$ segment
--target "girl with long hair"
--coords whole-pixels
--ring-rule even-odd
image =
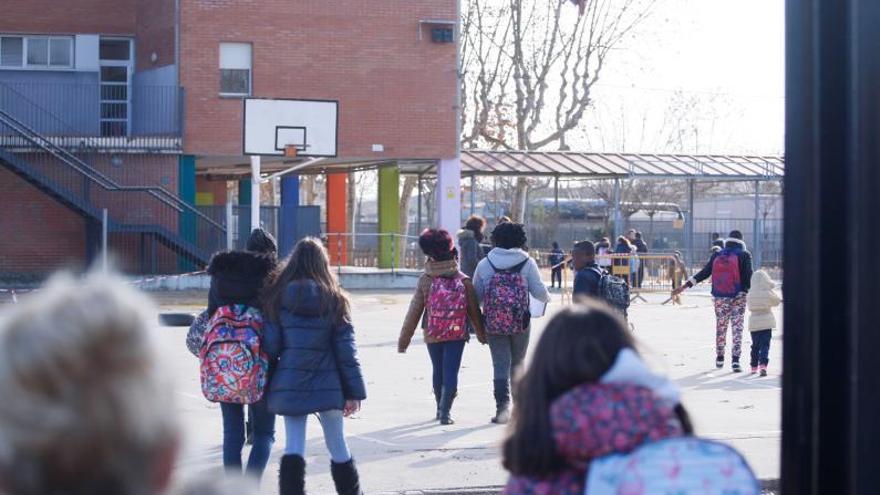
[[[591,302],[572,306],[561,311],[549,322],[536,347],[532,362],[517,385],[519,397],[528,397],[514,412],[510,429],[502,450],[503,464],[511,476],[504,493],[511,495],[540,494],[568,495],[583,494],[588,466],[592,460],[613,453],[628,452],[646,442],[692,433],[690,421],[680,402],[677,389],[671,382],[650,372],[638,356],[632,339],[621,317],[603,304]]]
[[[365,386],[357,354],[349,300],[332,273],[327,252],[318,239],[306,238],[297,243],[288,259],[278,268],[264,294],[264,310],[267,320],[264,344],[274,369],[268,388],[268,409],[284,417],[286,433],[286,443],[279,476],[280,495],[299,495],[305,492],[305,459],[306,421],[309,414],[318,414],[331,460],[331,473],[337,492],[341,495],[357,495],[361,493],[359,476],[344,436],[343,419],[358,411],[362,400],[366,398]]]

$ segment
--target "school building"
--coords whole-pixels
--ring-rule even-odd
[[[429,164],[438,168],[438,224],[455,229],[460,215],[460,162],[457,145],[457,0],[316,1],[142,0],[70,0],[62,5],[52,0],[8,0],[0,20],[0,276],[10,278],[45,274],[61,268],[82,269],[100,254],[105,237],[117,265],[128,273],[173,273],[201,268],[215,251],[227,248],[230,228],[246,232],[259,217],[240,216],[235,227],[204,208],[225,205],[231,180],[238,183],[238,202],[247,206],[259,201],[259,178],[290,170],[281,180],[281,205],[299,205],[297,166],[322,167],[327,173],[327,210],[321,213],[328,232],[345,232],[346,169],[380,167],[379,197],[388,210],[397,201],[400,164]],[[295,208],[281,218],[283,249],[288,249],[297,236]],[[397,232],[396,212],[380,215],[380,231]]]

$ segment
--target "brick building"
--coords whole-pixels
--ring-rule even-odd
[[[0,19],[0,231],[0,275],[42,274],[63,267],[81,268],[99,252],[103,210],[107,210],[110,247],[122,269],[138,273],[165,273],[191,269],[204,264],[213,252],[226,246],[230,224],[205,212],[204,207],[226,203],[227,181],[241,180],[239,201],[248,202],[251,163],[241,147],[244,97],[331,100],[338,103],[337,154],[326,162],[328,168],[360,163],[392,165],[402,161],[441,162],[448,184],[457,188],[456,105],[456,44],[451,33],[456,22],[457,0],[387,0],[383,2],[247,0],[71,0],[61,9],[49,0],[9,0]],[[285,177],[281,203],[298,203],[296,177]],[[291,166],[278,157],[265,157],[261,169],[267,174]],[[396,197],[397,172],[386,171],[385,190]],[[328,182],[338,194],[345,175],[334,175]]]

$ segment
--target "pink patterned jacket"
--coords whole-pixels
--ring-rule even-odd
[[[559,472],[547,479],[535,479],[522,476],[511,476],[503,493],[507,495],[580,495],[584,493],[586,473],[591,460],[613,453],[628,453],[645,442],[683,435],[681,424],[674,413],[672,406],[657,398],[651,390],[640,386],[616,384],[586,384],[574,388],[555,401],[551,407],[550,415],[557,451],[568,463]]]

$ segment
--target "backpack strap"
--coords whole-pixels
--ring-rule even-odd
[[[517,273],[521,272],[524,267],[528,262],[530,258],[526,258],[523,262],[508,268],[504,269],[500,269],[495,266],[488,258],[486,258],[495,273]]]

